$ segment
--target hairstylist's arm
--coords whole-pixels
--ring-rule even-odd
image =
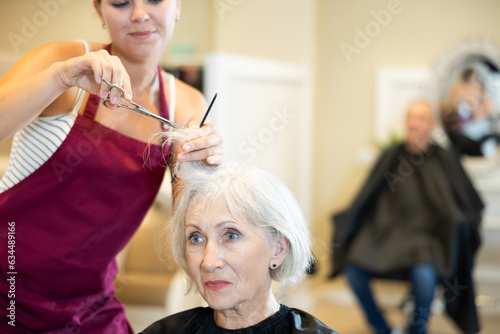
[[[81,88],[90,93],[105,96],[108,90],[107,85],[101,80],[104,78],[111,82],[121,84],[125,90],[127,100],[132,98],[130,80],[120,60],[116,57],[110,56],[105,50],[83,54],[82,44],[78,42],[55,42],[38,47],[21,58],[0,81],[0,141],[3,141],[28,124],[40,114],[51,115],[61,114],[70,110],[73,103],[76,92],[69,90],[74,87]],[[112,90],[111,97],[118,96],[118,90]]]

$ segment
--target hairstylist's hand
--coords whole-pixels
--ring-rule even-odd
[[[60,63],[61,68],[59,72],[59,76],[62,83],[68,88],[75,87],[79,87],[92,94],[98,95],[102,98],[110,98],[110,106],[113,107],[117,103],[122,91],[113,88],[110,92],[108,86],[102,79],[106,79],[109,83],[121,86],[125,92],[125,99],[129,101],[132,99],[132,95],[130,79],[121,61],[118,57],[110,55],[106,50],[102,50],[95,52],[91,52],[79,57],[73,58]]]
[[[218,165],[222,163],[224,150],[223,147],[223,141],[222,136],[215,131],[215,127],[211,124],[205,123],[201,129],[203,136],[185,143],[182,143],[181,148],[181,153],[177,154],[177,159],[181,162],[203,160],[207,163],[213,165]],[[196,121],[190,121],[187,127],[194,128],[198,128],[199,126]]]

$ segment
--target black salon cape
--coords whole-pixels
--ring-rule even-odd
[[[338,334],[313,316],[303,311],[282,305],[279,311],[270,317],[253,326],[241,329],[233,330],[224,329],[216,325],[214,320],[213,309],[200,307],[181,312],[162,319],[154,323],[139,334],[163,334],[167,333],[178,334],[234,334],[236,333],[241,334],[250,333],[254,334],[287,333],[327,333]]]
[[[445,291],[446,312],[464,333],[475,333],[479,331],[479,324],[474,300],[475,296],[472,278],[472,273],[474,254],[480,245],[479,226],[481,219],[483,204],[478,194],[455,154],[433,144],[427,153],[439,161],[451,187],[457,205],[461,212],[460,219],[450,213],[447,217],[448,221],[442,225],[447,231],[440,231],[441,234],[450,236],[445,247],[449,250],[446,262],[448,266],[447,274],[441,281]],[[398,182],[404,182],[405,175],[397,175],[398,169],[404,150],[404,144],[398,144],[384,151],[354,201],[348,209],[332,216],[332,221],[334,225],[332,241],[332,271],[329,278],[337,276],[345,266],[350,245],[364,221],[364,216],[376,199],[381,187],[391,185],[397,187]],[[402,169],[403,174],[409,171]],[[383,262],[384,258],[378,259]]]

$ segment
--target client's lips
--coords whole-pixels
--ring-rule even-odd
[[[207,281],[206,280],[205,285],[209,290],[216,291],[222,289],[232,284],[230,282],[217,280],[218,281]]]

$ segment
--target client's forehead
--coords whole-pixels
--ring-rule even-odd
[[[186,223],[193,220],[212,221],[241,220],[242,217],[238,217],[231,213],[227,205],[224,201],[220,199],[214,200],[200,199],[200,200],[191,201],[188,206],[186,213]]]

